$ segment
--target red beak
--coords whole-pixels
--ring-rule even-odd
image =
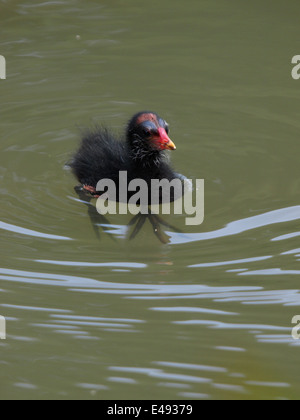
[[[160,148],[163,150],[176,150],[176,147],[172,140],[169,137],[165,129],[161,127],[159,127],[158,130],[159,136],[154,140],[157,140],[158,143]]]

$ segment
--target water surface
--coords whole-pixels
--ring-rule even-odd
[[[253,2],[192,0],[187,4],[176,0],[144,4],[129,0],[106,1],[80,0],[38,2],[0,1],[1,15],[0,53],[7,59],[7,80],[1,80],[0,228],[1,232],[0,314],[7,318],[7,341],[1,341],[0,398],[167,399],[299,399],[299,342],[291,337],[292,318],[300,312],[300,291],[299,114],[300,84],[291,78],[291,58],[299,52],[299,2]],[[168,245],[161,244],[148,223],[132,242],[126,236],[126,218],[112,217],[98,240],[87,214],[87,209],[74,192],[75,181],[65,165],[78,145],[81,127],[103,122],[121,133],[129,116],[142,109],[152,109],[168,120],[177,151],[172,154],[174,167],[191,179],[205,178],[205,222],[199,227],[185,227],[183,217],[171,216],[169,221],[183,232],[167,231]]]

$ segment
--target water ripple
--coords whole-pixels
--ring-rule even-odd
[[[6,223],[0,221],[0,229],[24,235],[41,238],[45,239],[62,240],[73,240],[70,238],[56,235],[52,235],[39,232],[24,228],[14,225]]]
[[[268,325],[260,324],[237,324],[239,323],[232,324],[209,320],[189,320],[185,321],[175,321],[172,323],[179,325],[205,325],[211,328],[216,329],[243,330],[262,330],[290,331],[290,328],[277,326]]]
[[[188,233],[182,234],[174,232],[168,232],[168,234],[171,238],[171,244],[181,244],[200,241],[225,237],[239,234],[251,230],[275,224],[292,221],[300,219],[300,206],[293,206],[268,212],[263,214],[231,222],[224,228],[209,232],[199,233]]]
[[[248,263],[262,261],[273,258],[273,256],[261,256],[263,257],[258,257],[242,259],[230,261],[221,262],[205,263],[197,264],[188,266],[189,268],[212,267],[222,266],[229,265],[239,264],[244,263]]]
[[[126,268],[147,268],[146,264],[137,263],[123,262],[101,263],[95,263],[72,261],[67,261],[45,260],[35,260],[35,262],[54,265],[62,266],[81,267],[105,267]]]
[[[208,383],[212,381],[211,379],[207,378],[193,376],[173,373],[167,373],[160,369],[147,368],[125,367],[113,367],[108,368],[112,371],[143,374],[153,378],[160,379],[180,381],[194,383]]]

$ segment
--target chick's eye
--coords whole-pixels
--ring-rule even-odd
[[[169,133],[169,126],[166,122],[165,126],[165,130],[168,135]]]
[[[150,129],[148,128],[143,128],[143,135],[146,137],[151,137],[152,134]]]

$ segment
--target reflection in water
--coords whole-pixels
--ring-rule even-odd
[[[251,230],[269,226],[274,224],[290,222],[300,219],[300,206],[290,207],[235,221],[230,223],[224,228],[215,231],[200,233],[191,233],[167,232],[171,239],[171,244],[183,244],[206,240],[216,239],[239,234]],[[99,225],[107,234],[112,234],[118,237],[125,237],[127,233],[126,226],[110,225],[106,218],[98,213],[96,208],[87,201],[83,201],[88,207],[92,223],[99,236]],[[71,238],[63,237],[56,235],[49,235],[39,232],[0,222],[0,229],[11,231],[22,235],[38,237],[46,239],[61,240],[71,240]],[[154,223],[150,220],[153,226],[154,230],[158,227],[165,226],[172,227],[158,217]],[[138,230],[139,231],[146,220],[143,219],[136,221],[134,217],[133,223],[137,222],[137,224],[142,223]],[[252,259],[237,260],[236,263],[243,262],[250,262]],[[272,258],[269,256],[257,258],[263,259]],[[273,241],[280,240],[277,236]],[[284,238],[289,239],[286,237],[280,237],[281,241]],[[228,262],[229,265],[235,262]],[[101,217],[101,223],[98,222]],[[259,259],[253,259],[255,262]],[[138,233],[137,231],[134,236]]]
[[[175,231],[180,232],[177,228],[171,225],[164,220],[157,214],[152,214],[149,208],[149,214],[144,214],[140,213],[134,216],[129,222],[127,227],[121,227],[119,228],[129,240],[133,240],[140,233],[147,220],[151,224],[154,234],[162,244],[168,244],[170,240],[169,236],[165,233],[166,228],[171,229]],[[99,213],[96,207],[91,203],[93,196],[89,194],[81,187],[75,187],[75,191],[78,195],[81,202],[85,204],[88,208],[88,214],[95,233],[98,239],[100,239],[100,230],[108,234],[110,233],[109,228],[113,227],[105,216]]]
[[[213,299],[219,302],[240,302],[244,304],[254,304],[258,305],[271,304],[298,305],[300,301],[299,290],[265,290],[261,287],[255,286],[213,287],[194,284],[175,285],[169,284],[135,284],[110,282],[105,282],[94,278],[71,276],[60,274],[30,272],[0,268],[0,279],[15,282],[68,287],[75,291],[94,293],[117,294],[137,299],[169,300],[174,299]],[[210,232],[186,234],[170,233],[173,244],[185,243],[223,237],[230,235],[236,235],[247,230],[260,228],[279,223],[289,222],[300,218],[300,205],[270,212],[229,223],[225,228]],[[190,269],[200,269],[239,265],[244,267],[237,269],[228,269],[227,272],[241,276],[269,276],[300,275],[300,270],[289,270],[277,268],[249,269],[247,265],[263,261],[272,260],[272,255],[226,261],[195,264],[189,266]],[[148,265],[143,263],[117,262],[85,262],[36,259],[35,263],[69,267],[85,267],[89,268],[98,267],[104,269],[124,269],[129,270],[148,269]],[[125,226],[110,226],[109,235],[120,236],[122,231],[125,236]],[[32,236],[32,231],[11,226],[10,230],[22,235]],[[279,253],[283,255],[298,255],[299,248]],[[53,239],[62,239],[62,237],[49,235]],[[37,237],[44,237],[39,232],[35,232]],[[176,311],[183,311],[185,308],[177,308]],[[193,311],[193,308],[186,308],[187,311]],[[200,313],[201,307],[196,310]],[[44,239],[49,239],[47,234]]]
[[[153,229],[153,233],[159,240],[163,244],[169,244],[170,240],[169,236],[165,233],[165,228],[172,229],[175,231],[180,232],[176,227],[172,226],[156,214],[149,214],[145,215],[139,214],[133,218],[128,225],[129,227],[134,226],[132,233],[129,234],[129,239],[134,239],[138,234],[140,232],[146,221],[149,221]]]

